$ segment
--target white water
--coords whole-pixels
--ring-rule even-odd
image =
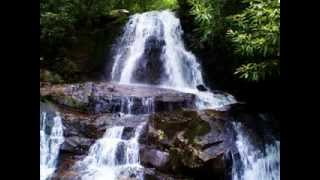
[[[81,179],[86,180],[113,180],[117,179],[122,176],[129,177],[127,176],[135,175],[137,179],[143,179],[141,172],[142,167],[139,160],[139,146],[138,139],[143,128],[146,123],[142,123],[136,128],[134,136],[128,140],[121,139],[123,133],[124,127],[122,126],[115,126],[107,129],[103,137],[100,139],[90,148],[88,156],[76,165],[80,167]]]
[[[280,141],[276,141],[272,144],[268,144],[264,146],[264,151],[254,146],[250,141],[249,137],[244,132],[242,125],[239,123],[235,123],[234,126],[237,133],[237,138],[236,145],[240,155],[242,170],[237,166],[239,162],[234,162],[233,170],[232,175],[234,180],[280,180]]]
[[[154,112],[154,99],[151,97],[144,97],[140,98],[137,100],[136,101],[140,101],[139,104],[135,104],[134,105],[136,97],[123,97],[121,100],[121,106],[120,113],[123,114],[132,114],[136,113],[134,111],[133,113],[135,105],[136,106],[140,106],[139,108],[141,112],[136,114],[150,114]]]
[[[139,153],[139,143],[138,141],[142,131],[146,124],[145,121],[138,125],[135,129],[133,137],[127,140],[122,139],[125,127],[123,126],[114,126],[106,129],[106,131],[103,137],[95,142],[90,148],[88,155],[81,161],[76,164],[76,168],[78,171],[79,177],[83,180],[115,180],[123,178],[133,177],[137,180],[143,180],[143,168],[140,164]],[[127,114],[121,114],[122,118],[130,117],[133,110],[134,102],[132,98],[125,98],[123,101],[121,110]],[[154,112],[153,104],[153,98],[141,98],[143,108],[146,109],[145,113],[149,114]]]
[[[111,80],[123,84],[135,84],[154,85],[162,87],[195,94],[198,100],[196,103],[198,109],[218,109],[237,102],[231,95],[214,94],[209,91],[203,93],[197,89],[197,85],[204,85],[200,65],[194,55],[185,49],[182,38],[182,31],[179,19],[175,17],[173,13],[169,11],[153,11],[131,16],[124,29],[124,33],[115,47],[114,63],[111,74]],[[96,180],[105,179],[110,180],[119,179],[122,175],[127,177],[133,174],[138,179],[143,179],[141,172],[142,167],[140,166],[138,149],[139,149],[138,139],[144,124],[143,122],[136,130],[134,137],[128,140],[121,139],[123,132],[123,127],[119,126],[108,128],[103,138],[97,141],[91,148],[88,156],[80,163],[83,169],[80,172],[82,179],[87,180]],[[241,164],[243,169],[234,166],[232,175],[234,180],[280,180],[280,158],[279,151],[280,141],[267,145],[261,150],[250,143],[240,127],[238,125],[234,127],[238,133],[236,145],[240,155],[240,162],[234,162],[234,165]],[[129,97],[124,99],[122,113],[131,114],[134,103],[133,99]],[[148,58],[148,54],[150,49],[150,39],[152,40],[154,48],[161,51],[158,58]],[[150,108],[150,100],[147,99],[142,103]],[[152,72],[156,74],[156,78],[152,77]],[[157,64],[153,66],[147,65],[153,63]],[[159,61],[157,63],[149,61]]]
[[[173,89],[184,92],[196,94],[198,100],[196,104],[199,109],[209,108],[216,109],[220,108],[226,105],[236,103],[236,100],[230,95],[226,95],[214,94],[208,91],[203,93],[196,88],[199,85],[205,85],[202,77],[200,64],[197,61],[196,57],[190,52],[185,49],[182,37],[183,32],[181,26],[180,21],[171,11],[153,11],[131,16],[124,29],[124,33],[116,46],[116,51],[114,57],[114,64],[112,70],[111,77],[112,81],[124,84],[139,84],[144,83],[141,79],[147,79],[151,76],[147,64],[154,63],[148,61],[156,61],[156,60],[144,57],[150,45],[148,42],[152,39],[159,43],[160,42],[165,42],[157,47],[161,52],[158,58],[160,62],[161,67],[157,67],[155,71],[159,71],[162,67],[162,71],[153,73],[158,73],[158,80],[160,81],[156,83],[157,86]],[[137,80],[137,73],[140,73],[141,78]]]
[[[40,180],[48,180],[54,172],[56,169],[57,160],[59,153],[59,149],[61,145],[64,141],[63,132],[63,127],[62,123],[61,118],[58,114],[53,118],[48,118],[47,113],[43,111],[40,115]],[[48,128],[48,123],[52,124],[51,130],[50,128],[48,133],[47,131],[46,133],[46,128]]]

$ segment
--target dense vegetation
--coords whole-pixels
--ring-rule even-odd
[[[245,0],[249,3],[249,7],[245,9],[242,13],[231,16],[228,19],[231,25],[227,35],[235,45],[235,53],[247,58],[248,60],[236,70],[235,74],[239,74],[239,77],[254,81],[263,80],[269,77],[280,73],[279,65],[280,51],[280,34],[279,30],[280,22],[280,5],[278,0],[259,0],[251,1]]]
[[[279,25],[280,27],[280,4],[278,0],[244,0],[240,2],[234,1],[229,1],[213,0],[209,1],[199,0],[183,0],[179,1],[187,8],[189,4],[190,15],[193,16],[193,21],[195,25],[194,31],[195,35],[192,41],[192,45],[199,48],[206,46],[210,48],[214,48],[215,44],[221,42],[221,38],[225,41],[231,41],[232,53],[238,57],[240,61],[236,63],[236,69],[234,70],[234,74],[241,78],[242,78],[252,81],[257,81],[264,80],[279,74],[280,40]],[[241,9],[244,5],[245,8]]]

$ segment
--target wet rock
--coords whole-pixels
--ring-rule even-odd
[[[72,136],[81,136],[95,139],[101,137],[104,132],[105,128],[106,127],[99,129],[101,125],[97,121],[97,120],[100,116],[95,115],[91,115],[75,112],[70,111],[60,110],[60,113],[62,118],[64,129],[64,135],[65,137]]]
[[[131,127],[125,127],[123,131],[123,133],[121,139],[126,140],[128,140],[132,138],[133,137],[134,137],[135,132],[135,128]]]
[[[168,77],[165,74],[165,68],[161,58],[161,53],[163,52],[163,48],[165,44],[165,41],[161,38],[157,36],[151,36],[146,40],[145,47],[146,47],[142,56],[138,62],[140,63],[135,67],[137,67],[131,80],[135,82],[140,82],[140,83],[157,85],[161,83],[161,81]],[[162,29],[158,30],[162,32],[163,35],[163,33]],[[145,75],[148,74],[148,76]]]
[[[88,151],[90,147],[95,141],[95,139],[91,139],[82,137],[74,136],[70,136],[72,137],[66,137],[64,142],[60,148],[63,151],[70,152],[74,154],[84,154]]]
[[[152,147],[144,146],[143,146],[140,151],[140,157],[142,164],[143,164],[147,167],[156,167],[157,169],[161,169],[165,168],[165,167],[169,161],[169,154],[170,153],[151,148]]]
[[[82,155],[87,153],[90,147],[96,140],[102,138],[107,128],[115,126],[124,126],[124,130],[122,135],[122,139],[127,140],[133,137],[135,134],[136,127],[143,122],[148,120],[148,115],[128,115],[107,113],[101,114],[91,114],[79,112],[64,108],[56,108],[56,111],[58,111],[62,119],[64,131],[64,136],[65,140],[61,147],[62,153],[71,153],[79,155]]]
[[[198,85],[196,88],[200,91],[208,91],[208,89],[203,85]]]
[[[117,150],[115,156],[116,157],[115,162],[117,164],[125,164],[126,160],[125,157],[126,159],[125,152],[126,148],[126,144],[124,142],[120,142],[117,146]]]
[[[86,156],[84,155],[80,155],[82,156],[70,154],[69,153],[65,153],[61,155],[58,162],[58,167],[56,171],[53,175],[52,180],[81,180],[81,179],[78,175],[78,174],[74,168],[75,163],[81,160]]]
[[[142,163],[148,166],[165,173],[175,172],[176,174],[185,175],[189,172],[194,172],[200,174],[209,172],[217,177],[224,176],[226,167],[228,163],[226,157],[230,151],[234,150],[234,134],[226,112],[222,112],[210,110],[201,111],[189,110],[184,110],[182,111],[157,113],[152,116],[147,128],[145,140],[141,142],[152,148],[150,149],[145,148],[141,151]],[[166,157],[164,163],[162,162],[162,157]],[[169,157],[163,155],[165,154]]]
[[[173,173],[174,174],[166,174],[158,171],[153,168],[145,168],[144,171],[144,179],[147,180],[192,180],[192,178],[185,177],[177,175]]]
[[[65,142],[61,145],[61,158],[58,168],[56,179],[79,180],[74,169],[70,168],[76,161],[76,157],[82,157],[86,155],[89,149],[95,141],[103,136],[107,128],[115,126],[125,126],[121,139],[127,140],[133,137],[137,126],[143,122],[147,122],[139,139],[140,147],[140,160],[145,169],[145,179],[157,179],[162,180],[177,179],[205,179],[202,174],[209,174],[211,179],[224,179],[230,166],[229,160],[230,154],[234,149],[235,134],[230,123],[230,113],[224,111],[204,110],[198,111],[194,109],[194,95],[187,94],[159,88],[115,85],[108,83],[86,83],[82,84],[43,86],[42,95],[50,98],[58,106],[54,108],[41,105],[41,111],[50,112],[53,117],[58,110],[63,122]],[[119,143],[118,148],[117,162],[123,162],[125,144]],[[148,106],[144,98],[153,97],[155,107]],[[125,174],[120,178],[129,179],[137,178]],[[119,112],[134,112],[131,116]],[[156,109],[154,113],[145,114],[151,112],[152,108]]]
[[[131,106],[132,113],[137,114],[145,113],[146,106],[141,106],[146,98],[152,98],[154,103],[154,109],[157,111],[170,111],[183,108],[194,108],[195,95],[151,86],[142,86],[122,85],[103,82],[95,83],[97,82],[88,82],[86,83],[55,85],[48,85],[40,88],[40,93],[42,97],[46,97],[56,103],[62,105],[84,111],[96,113],[115,113],[120,111],[127,107],[129,101],[134,101],[132,108]]]

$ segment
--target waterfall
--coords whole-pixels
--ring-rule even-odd
[[[113,57],[114,63],[111,74],[111,80],[123,84],[140,84],[155,85],[184,92],[195,94],[197,98],[196,106],[200,109],[208,108],[217,109],[226,105],[236,103],[236,100],[230,95],[213,94],[209,91],[199,91],[196,86],[205,85],[202,77],[200,64],[197,61],[196,57],[190,52],[185,49],[182,37],[183,32],[181,26],[180,21],[171,11],[152,11],[131,16],[128,22],[124,28],[124,32],[114,47],[115,52]]]
[[[63,127],[62,123],[61,118],[58,113],[56,113],[56,117],[50,118],[46,112],[42,112],[40,115],[40,179],[43,180],[47,180],[49,179],[56,169],[57,160],[59,153],[59,149],[61,145],[64,141],[63,132]]]
[[[139,143],[138,141],[142,131],[145,126],[147,122],[143,120],[138,126],[134,128],[134,135],[128,139],[123,138],[125,127],[117,125],[107,128],[102,138],[98,140],[90,147],[88,155],[81,161],[75,165],[81,179],[84,180],[114,180],[129,177],[133,177],[138,180],[143,180],[143,168],[140,164],[139,153]],[[121,110],[123,110],[120,118],[127,118],[135,115],[131,114],[134,101],[130,98],[124,98],[122,105]],[[141,98],[141,103],[144,109],[146,114],[150,114],[154,112],[154,106],[153,97]]]
[[[209,88],[205,87],[200,64],[197,62],[197,58],[190,52],[185,49],[182,37],[183,33],[179,19],[170,11],[153,11],[132,15],[124,28],[123,34],[113,48],[114,52],[113,61],[114,61],[111,73],[111,81],[121,84],[139,84],[151,86],[157,86],[183,92],[195,94],[197,98],[196,105],[198,109],[218,109],[237,102],[232,95],[224,94],[220,94],[212,93]],[[129,117],[136,117],[142,121],[132,129],[134,133],[129,137],[124,138],[125,131],[127,127],[123,124],[115,124],[107,127],[103,137],[99,139],[90,147],[89,152],[83,159],[75,164],[75,168],[81,180],[103,180],[132,179],[143,180],[143,168],[140,164],[139,151],[139,138],[147,122],[140,116],[147,115],[154,113],[154,100],[150,97],[142,98],[126,97],[121,100],[120,116],[115,114],[115,117],[119,122],[124,119],[129,121],[135,119]],[[239,154],[239,159],[234,161],[232,171],[233,180],[276,180],[280,179],[280,158],[279,151],[280,141],[275,141],[274,143],[265,145],[264,148],[257,147],[249,142],[249,137],[245,135],[240,125],[235,124],[235,130],[238,132],[236,144]],[[199,85],[203,87],[199,89]],[[141,107],[137,110],[137,106]]]
[[[264,145],[262,149],[257,147],[251,143],[248,135],[244,131],[241,123],[234,123],[234,126],[237,133],[237,137],[236,146],[238,150],[240,156],[240,160],[234,162],[232,175],[234,180],[280,180],[280,141],[274,141],[273,143]]]

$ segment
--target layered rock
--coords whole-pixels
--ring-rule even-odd
[[[58,104],[78,109],[79,110],[96,113],[110,113],[121,112],[122,108],[127,106],[130,101],[133,105],[131,108],[133,114],[140,114],[144,112],[144,108],[141,108],[146,98],[152,98],[154,104],[154,108],[158,111],[170,111],[183,108],[194,108],[195,95],[186,93],[179,92],[174,90],[165,89],[152,86],[142,86],[122,85],[103,82],[96,83],[94,82],[89,82],[85,83],[72,84],[58,85],[50,85],[41,87],[40,92],[41,96],[48,98]]]
[[[157,113],[152,116],[149,123],[143,139],[141,139],[141,143],[145,144],[141,150],[141,161],[145,167],[154,168],[160,172],[178,175],[201,176],[201,174],[209,175],[213,178],[226,178],[229,160],[231,153],[234,149],[233,143],[234,139],[234,133],[226,113],[211,110],[203,111],[186,110],[167,113],[168,112]]]
[[[62,113],[62,117],[65,128],[65,141],[61,148],[62,151],[73,152],[71,153],[81,155],[86,154],[91,145],[98,139],[102,137],[107,127],[111,127],[116,125],[120,126],[124,126],[124,131],[122,137],[123,140],[130,139],[134,134],[134,129],[138,126],[140,122],[147,120],[147,115],[126,116],[122,116],[119,114],[111,114],[109,113],[97,115],[89,115],[85,116],[77,114],[69,115],[71,114]]]
[[[229,119],[230,118],[227,112],[208,110],[197,111],[193,109],[194,96],[192,95],[165,89],[136,86],[115,85],[108,83],[86,83],[80,84],[45,86],[41,89],[41,95],[55,103],[58,106],[54,108],[48,108],[43,103],[40,108],[44,111],[53,112],[58,110],[63,122],[65,140],[61,147],[61,155],[59,161],[58,168],[54,176],[55,179],[65,179],[67,180],[76,179],[76,173],[73,168],[74,164],[86,156],[91,145],[98,139],[102,137],[107,128],[117,125],[124,126],[124,131],[121,139],[130,139],[134,134],[135,128],[142,122],[148,122],[140,137],[140,159],[141,163],[145,168],[145,180],[192,179],[199,179],[203,175],[210,175],[210,178],[225,179],[228,171],[230,154],[233,150],[234,142],[234,134]],[[125,105],[121,104],[128,95],[132,98],[140,99],[152,97],[155,108],[149,116],[138,108],[147,108],[136,102],[131,103],[134,115],[126,116],[119,112]],[[110,102],[105,101],[108,98]],[[133,108],[136,104],[137,108]]]

